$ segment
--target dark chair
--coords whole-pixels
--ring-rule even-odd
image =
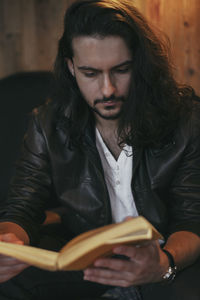
[[[29,115],[33,108],[39,105],[41,105],[50,94],[51,83],[53,79],[53,75],[49,72],[37,71],[39,72],[28,72],[18,73],[0,80],[0,97],[1,101],[0,112],[0,136],[1,140],[0,153],[0,195],[0,203],[3,203],[6,197],[10,179],[14,171],[14,164],[19,154],[21,144],[27,125]]]

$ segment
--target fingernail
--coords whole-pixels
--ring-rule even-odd
[[[113,249],[113,253],[120,253],[122,249],[122,247],[117,247]]]
[[[83,278],[84,280],[88,280],[90,278],[88,276],[84,276]]]
[[[88,274],[88,270],[84,270],[84,276],[87,276]]]
[[[96,267],[101,265],[101,261],[98,260],[94,262],[94,266],[96,266]]]

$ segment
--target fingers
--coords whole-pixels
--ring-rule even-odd
[[[11,256],[0,255],[0,267],[5,266],[11,266],[21,264],[27,265],[23,263],[15,258],[9,257]]]
[[[141,259],[141,257],[144,257],[146,252],[148,251],[152,251],[151,248],[156,248],[157,250],[157,244],[153,241],[154,242],[150,241],[151,242],[147,242],[140,245],[133,245],[135,246],[129,245],[124,245],[118,246],[114,248],[113,249],[113,253],[116,254],[123,255],[128,257],[132,260],[134,260],[136,261]]]
[[[113,250],[113,252],[114,254],[123,255],[128,257],[132,259],[136,256],[138,251],[139,251],[138,247],[134,246],[126,246],[122,245],[122,246],[115,247]]]
[[[131,277],[130,279],[130,274],[127,272],[123,272],[123,278],[122,275],[120,273],[109,269],[93,268],[85,270],[84,273],[84,280],[87,280],[103,284],[116,286],[127,287],[131,285],[132,279]]]
[[[129,271],[130,267],[130,262],[122,259],[108,258],[101,258],[103,259],[98,259],[98,260],[94,262],[94,267],[107,269],[111,269],[117,271],[122,271],[122,270],[126,272],[127,271]]]
[[[28,265],[17,260],[17,259],[10,257],[2,255],[0,255],[0,283],[4,282],[10,279],[18,274],[28,267]]]
[[[0,241],[19,244],[24,244],[24,242],[19,239],[15,234],[11,233],[4,233],[6,234],[1,234],[0,237]]]
[[[133,283],[134,279],[133,264],[135,263],[130,263],[130,261],[123,260],[121,259],[107,258],[103,258],[96,261],[93,268],[89,268],[84,271],[84,279],[87,280],[100,283],[103,284],[112,285],[116,285],[124,287],[130,286]]]
[[[17,275],[21,272],[28,267],[28,265],[14,258],[8,256],[2,255],[0,255],[0,283],[2,283],[8,280]],[[19,239],[15,234],[11,233],[7,233],[3,234],[0,234],[0,241],[12,243],[17,244],[24,244],[24,242]]]
[[[94,268],[89,268],[84,271],[84,279],[87,280],[103,284],[112,285],[117,285],[123,287],[127,287],[134,284],[137,285],[155,281],[158,276],[159,261],[158,246],[155,242],[151,242],[138,248],[137,246],[129,246],[125,245],[116,247],[113,249],[113,253],[125,256],[129,258],[128,260],[119,258],[105,258],[97,259],[94,264]]]
[[[28,267],[28,265],[21,263],[16,263],[18,264],[14,264],[9,266],[1,266],[0,269],[0,283],[2,283],[8,280],[17,275],[21,272]]]
[[[129,220],[134,218],[131,216],[126,216],[124,219],[124,221],[128,221]]]

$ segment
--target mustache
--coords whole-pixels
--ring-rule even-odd
[[[102,99],[98,99],[94,100],[94,105],[96,105],[100,103],[102,103],[102,104],[107,102],[109,101],[120,102],[124,102],[125,100],[125,98],[123,97],[115,97],[114,95],[109,97],[105,97]]]

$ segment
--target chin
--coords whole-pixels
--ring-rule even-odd
[[[118,112],[110,114],[109,114],[98,112],[97,111],[98,116],[99,116],[104,119],[107,120],[114,120],[118,119],[121,113],[122,112]]]

